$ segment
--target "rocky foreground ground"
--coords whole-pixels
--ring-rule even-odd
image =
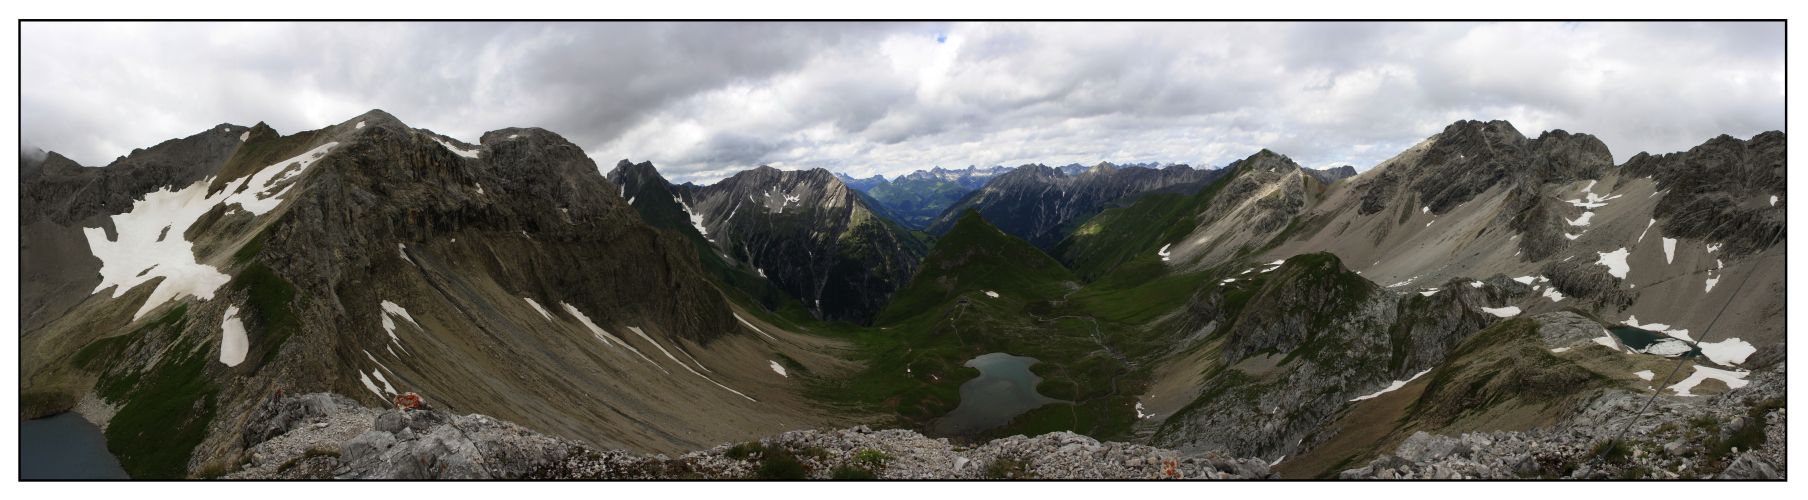
[[[968,448],[906,430],[874,430],[864,427],[827,431],[809,430],[788,432],[754,442],[725,445],[676,457],[595,450],[580,443],[535,433],[520,426],[481,415],[453,415],[437,410],[384,411],[365,408],[342,396],[322,393],[272,400],[257,411],[243,436],[249,448],[242,467],[224,477],[250,479],[490,479],[1000,479],[1023,478],[1064,479],[1260,479],[1274,477],[1265,461],[1214,456],[1182,456],[1174,451],[1127,443],[1103,442],[1065,431],[1034,437],[1013,436]]]
[[[842,429],[792,431],[753,442],[728,444],[675,457],[597,450],[578,442],[536,433],[520,426],[481,415],[456,415],[431,409],[397,411],[366,408],[343,396],[321,393],[274,399],[259,407],[243,433],[247,451],[239,468],[224,477],[250,479],[1141,479],[1277,479],[1260,459],[1190,454],[1136,444],[1105,442],[1067,432],[1003,438],[975,446],[962,446],[907,430]],[[1647,401],[1646,394],[1608,393],[1559,426],[1526,432],[1490,432],[1443,436],[1418,432],[1392,452],[1338,476],[1344,479],[1784,479],[1786,470],[1783,365],[1754,374],[1750,386],[1696,402],[1658,397],[1622,439],[1616,439],[1629,416]]]
[[[1593,479],[1786,479],[1786,451],[1785,366],[1781,363],[1754,373],[1746,387],[1694,402],[1618,391],[1603,395],[1578,414],[1553,427],[1523,432],[1480,432],[1451,437],[1420,432],[1406,439],[1395,451],[1362,467],[1343,471],[1339,477],[1346,479],[1521,479],[1550,478]],[[1627,423],[1649,399],[1650,405],[1628,430]]]

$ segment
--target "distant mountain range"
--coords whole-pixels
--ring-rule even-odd
[[[966,194],[983,186],[994,177],[1011,169],[1000,166],[982,168],[970,166],[964,169],[945,169],[938,167],[928,170],[919,170],[890,180],[878,175],[863,179],[856,179],[837,173],[838,177],[851,188],[866,193],[892,214],[900,222],[913,229],[921,229]]]

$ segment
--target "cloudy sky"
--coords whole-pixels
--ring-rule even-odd
[[[1535,23],[1481,24],[1266,23],[588,24],[335,23],[331,24],[24,24],[22,29],[22,139],[26,144],[63,153],[87,165],[103,165],[132,149],[199,132],[214,124],[267,122],[284,133],[322,127],[379,107],[410,123],[474,143],[484,130],[540,125],[582,146],[605,168],[621,158],[652,161],[673,180],[709,182],[759,164],[890,175],[933,166],[1159,161],[1217,167],[1266,147],[1314,167],[1352,164],[1364,170],[1459,119],[1507,119],[1529,136],[1555,128],[1598,135],[1621,161],[1636,153],[1681,151],[1722,133],[1745,137],[1784,126],[1783,24],[1699,24]]]

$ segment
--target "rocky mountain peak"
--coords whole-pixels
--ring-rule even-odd
[[[1321,182],[1328,183],[1347,178],[1353,177],[1358,174],[1354,167],[1350,165],[1345,165],[1326,169],[1306,169],[1307,173],[1319,179]]]
[[[1256,172],[1289,173],[1303,169],[1298,164],[1288,157],[1265,148],[1249,156],[1233,163],[1226,169],[1241,169],[1245,172]]]
[[[339,126],[351,127],[356,130],[368,127],[391,127],[403,129],[409,128],[403,121],[391,114],[381,109],[372,109],[361,114],[341,122]]]
[[[1509,122],[1504,120],[1481,121],[1477,120],[1459,120],[1446,127],[1439,135],[1438,140],[1464,142],[1476,141],[1480,143],[1493,144],[1511,144],[1522,143],[1528,139]]]
[[[1056,168],[1041,164],[1025,164],[1002,174],[996,177],[994,182],[1007,182],[1018,179],[1044,179],[1065,178],[1065,174]]]
[[[627,159],[615,162],[615,168],[611,168],[605,177],[622,189],[622,194],[625,200],[632,193],[639,193],[643,186],[656,186],[667,197],[673,196],[673,184],[665,179],[651,161],[634,162]]]

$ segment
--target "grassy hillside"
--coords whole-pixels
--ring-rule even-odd
[[[1241,172],[1234,169],[1192,194],[1154,194],[1141,197],[1128,206],[1108,209],[1088,219],[1053,249],[1053,253],[1073,269],[1078,276],[1089,281],[1098,280],[1122,267],[1137,268],[1136,276],[1159,274],[1163,266],[1157,253],[1164,245],[1177,242],[1198,226],[1197,216],[1209,206],[1213,198]]]
[[[975,211],[969,210],[957,222],[930,250],[912,280],[895,294],[892,301],[878,317],[874,324],[887,324],[916,316],[965,293],[987,290],[1019,300],[1056,300],[1068,291],[1065,285],[1074,280],[1073,275],[1057,261],[1024,241],[1008,235],[989,224]]]

